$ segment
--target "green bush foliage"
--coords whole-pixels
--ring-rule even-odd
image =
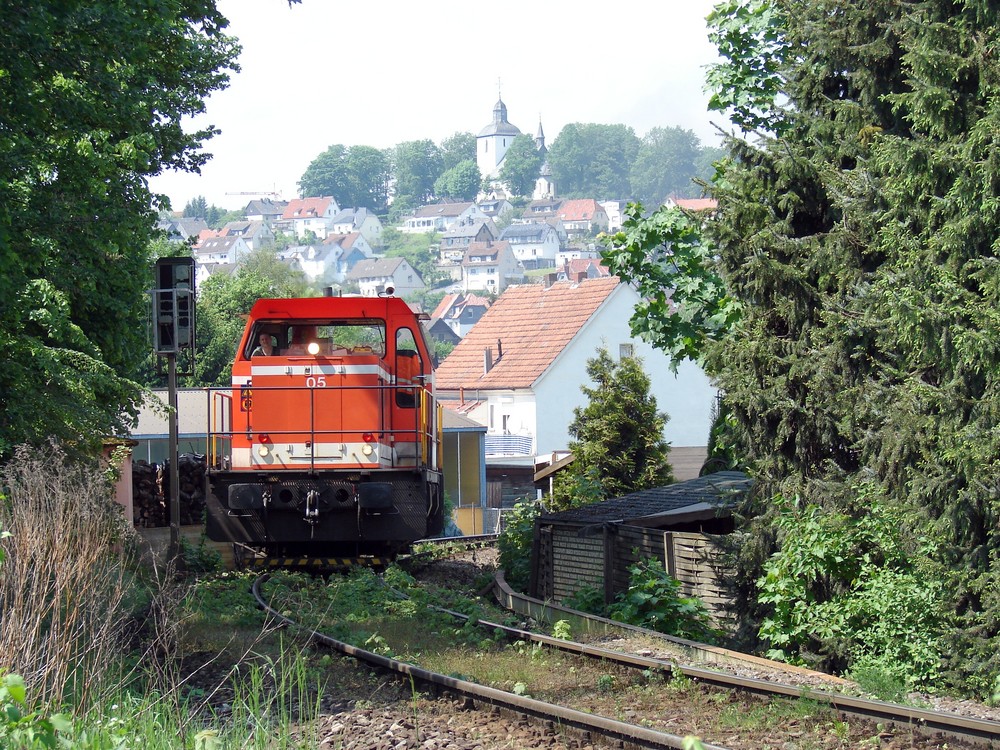
[[[629,567],[630,581],[628,590],[619,594],[608,610],[612,619],[671,635],[704,642],[714,642],[718,637],[718,632],[713,627],[705,606],[698,598],[682,596],[679,581],[668,575],[660,561],[650,559],[639,562]]]
[[[879,672],[908,686],[930,686],[937,678],[942,652],[941,636],[945,625],[943,586],[912,537],[906,536],[903,512],[885,503],[877,493],[861,489],[857,516],[812,505],[801,507],[779,498],[780,512],[777,523],[781,531],[781,550],[772,556],[759,583],[761,602],[771,607],[771,615],[764,620],[759,633],[771,646],[770,657],[799,662],[812,660],[835,670],[852,668],[868,674]]]
[[[541,507],[532,500],[526,499],[517,503],[505,516],[504,521],[505,525],[497,540],[499,555],[499,565],[503,570],[507,583],[515,590],[525,591],[530,583],[531,560],[530,560],[535,521],[541,514]]]

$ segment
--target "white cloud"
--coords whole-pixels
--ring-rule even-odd
[[[428,138],[438,143],[456,132],[479,132],[491,119],[499,88],[512,123],[533,136],[541,119],[549,145],[568,122],[627,124],[641,136],[653,127],[680,126],[694,131],[706,145],[717,142],[702,84],[705,66],[717,58],[707,39],[704,19],[716,0],[677,0],[591,4],[561,0],[511,0],[498,4],[452,0],[352,3],[311,0],[290,7],[285,0],[219,0],[219,9],[231,22],[230,32],[242,42],[241,68],[228,89],[212,96],[206,114],[191,125],[213,124],[223,131],[205,146],[215,156],[198,175],[168,173],[151,180],[152,190],[169,195],[175,210],[197,195],[226,208],[241,208],[249,198],[228,193],[275,190],[287,199],[297,195],[297,182],[312,159],[332,144],[390,147],[400,142]]]

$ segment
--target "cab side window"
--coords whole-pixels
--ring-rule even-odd
[[[408,329],[402,328],[397,331],[395,352],[396,392],[396,405],[405,408],[417,408],[420,403],[420,395],[422,383],[421,375],[423,368],[423,363],[413,333]]]

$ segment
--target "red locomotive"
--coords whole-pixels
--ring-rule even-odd
[[[259,300],[251,310],[232,368],[232,391],[215,392],[211,408],[207,534],[214,541],[230,541],[273,558],[292,557],[329,558],[396,555],[418,539],[439,535],[443,526],[443,489],[440,465],[440,416],[434,393],[432,357],[416,314],[399,297],[330,297]]]

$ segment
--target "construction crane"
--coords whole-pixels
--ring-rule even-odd
[[[237,192],[228,192],[224,195],[238,196],[242,195],[246,196],[255,195],[253,196],[260,195],[281,199],[281,195],[280,191],[239,191]]]

